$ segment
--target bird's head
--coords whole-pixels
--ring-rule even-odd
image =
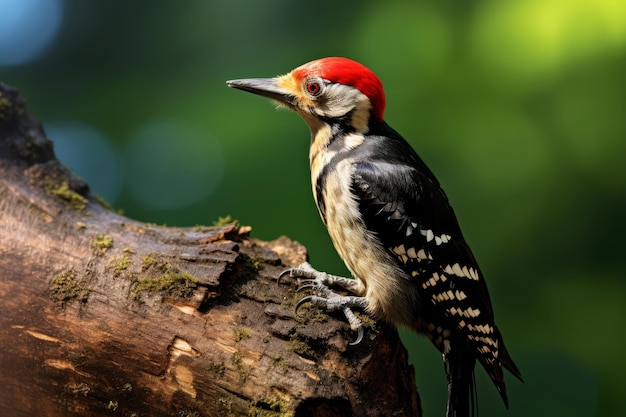
[[[330,57],[312,61],[298,67],[287,74],[273,78],[262,78],[231,80],[227,82],[227,86],[270,98],[281,105],[293,110],[302,116],[307,122],[312,131],[318,130],[322,125],[331,124],[336,121],[348,122],[356,131],[366,131],[371,120],[382,121],[385,108],[385,96],[381,81],[374,73],[365,66],[355,61],[340,57]]]

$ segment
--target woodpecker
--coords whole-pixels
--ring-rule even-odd
[[[298,306],[305,302],[344,312],[352,328],[359,331],[356,343],[362,339],[363,327],[351,308],[363,308],[372,316],[396,325],[404,325],[428,337],[442,355],[448,383],[447,417],[468,416],[476,411],[474,369],[476,360],[483,366],[499,392],[506,407],[508,402],[502,367],[521,380],[521,374],[504,345],[502,336],[495,323],[492,305],[482,272],[464,237],[448,199],[436,177],[405,139],[384,121],[385,95],[380,79],[364,65],[344,57],[331,57],[311,61],[279,77],[230,80],[228,86],[269,98],[300,115],[310,127],[311,139],[309,154],[313,195],[321,217],[337,251],[354,278],[346,278],[317,271],[307,263],[286,271],[282,274],[305,279],[303,288],[312,288],[316,294],[304,297]],[[342,287],[355,295],[344,296],[334,293],[330,287]]]

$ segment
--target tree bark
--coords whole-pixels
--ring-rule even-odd
[[[365,339],[357,346],[347,345],[354,336],[341,316],[303,308],[303,317],[294,315],[294,305],[303,294],[295,294],[296,283],[287,278],[278,283],[277,276],[285,268],[306,261],[306,249],[285,237],[267,243],[248,237],[249,228],[232,223],[215,227],[169,228],[133,221],[112,211],[90,193],[88,185],[57,161],[50,142],[16,90],[0,83],[0,415],[5,416],[296,416],[419,416],[421,412],[412,369],[396,330],[370,320]]]

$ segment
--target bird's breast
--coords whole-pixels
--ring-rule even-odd
[[[366,291],[363,295],[367,297],[370,313],[394,323],[405,322],[410,315],[412,300],[406,299],[406,292],[403,287],[408,280],[400,277],[403,273],[376,236],[366,228],[361,215],[357,198],[351,190],[352,174],[352,161],[344,159],[335,164],[332,170],[324,170],[317,176],[312,177],[314,191],[320,212],[336,250],[354,277],[363,282]]]

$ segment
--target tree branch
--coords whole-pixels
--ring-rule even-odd
[[[56,160],[51,143],[17,91],[0,83],[0,329],[0,415],[15,416],[332,416],[417,416],[421,414],[412,367],[407,364],[407,354],[395,330],[373,322],[363,342],[354,348],[347,343],[353,336],[342,318],[306,309],[303,319],[294,315],[294,305],[302,294],[295,294],[296,283],[275,281],[281,270],[305,261],[306,249],[284,237],[268,243],[248,238],[249,229],[233,223],[217,227],[169,228],[138,222],[114,213],[90,194],[88,185]]]

